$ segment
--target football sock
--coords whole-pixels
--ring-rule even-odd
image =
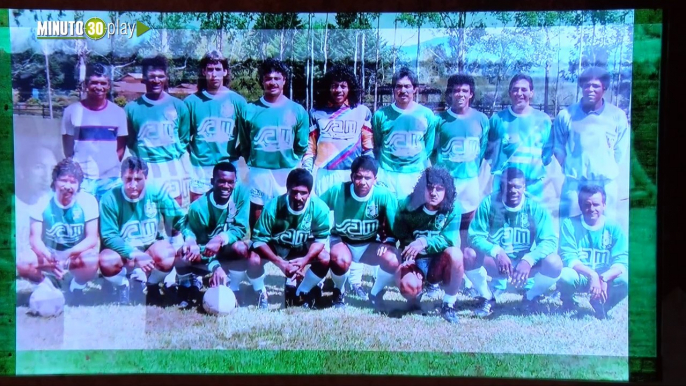
[[[129,282],[126,277],[126,271],[127,270],[123,269],[116,275],[107,277],[108,276],[104,276],[106,280],[113,284],[115,286],[128,286]]]
[[[351,285],[362,285],[362,277],[364,269],[364,264],[352,261],[350,265],[348,273],[348,279]]]
[[[165,287],[169,287],[173,286],[176,282],[176,280],[177,272],[175,267],[173,267],[170,273],[165,277],[164,281]]]
[[[452,306],[453,306],[457,299],[457,294],[453,295],[444,294],[443,301],[443,303],[446,303]]]
[[[372,274],[374,279],[376,280],[378,277],[380,269],[379,266],[375,266],[373,269],[373,274]]]
[[[546,292],[552,285],[556,283],[559,278],[559,276],[556,278],[549,277],[538,273],[534,277],[534,283],[531,289],[527,291],[526,296],[527,300],[532,300],[536,297]]]
[[[233,292],[241,290],[240,289],[240,285],[242,281],[246,275],[246,271],[237,271],[229,270],[230,288]]]
[[[340,276],[335,274],[331,271],[331,277],[335,287],[343,292],[346,292],[344,291],[344,287],[347,277],[348,279],[348,273],[346,273]]]
[[[374,296],[378,295],[387,285],[392,285],[395,280],[395,273],[390,273],[380,269],[378,269],[377,277],[371,290],[371,295]]]
[[[131,280],[136,280],[145,283],[147,280],[147,276],[141,268],[135,268],[132,272],[130,276]]]
[[[147,281],[148,284],[158,284],[163,281],[164,281],[165,277],[169,274],[169,271],[165,272],[161,271],[157,269],[153,269],[150,274]]]
[[[486,268],[482,266],[477,269],[465,271],[465,276],[470,279],[474,287],[480,296],[486,299],[492,299],[493,295],[488,285],[487,278],[487,273]]]
[[[86,288],[86,284],[81,284],[77,283],[75,278],[72,278],[71,282],[70,283],[70,292],[72,292],[77,289],[82,290]]]
[[[188,274],[177,274],[178,286],[180,287],[184,287],[188,288],[191,287],[191,280],[192,274],[190,273],[186,273]]]
[[[463,281],[464,288],[468,288],[466,289],[472,288],[474,287],[472,282],[469,278],[465,277],[464,276]]]
[[[297,296],[303,293],[309,293],[310,290],[320,282],[324,278],[318,277],[310,268],[306,273],[301,283],[296,292],[296,296]]]
[[[265,286],[264,282],[266,274],[267,273],[263,273],[260,277],[256,278],[252,278],[248,277],[249,280],[252,285],[255,292],[260,292],[264,290],[265,290]]]

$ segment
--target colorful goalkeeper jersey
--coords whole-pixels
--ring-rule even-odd
[[[489,121],[486,115],[470,107],[468,114],[461,115],[457,114],[449,109],[439,114],[440,121],[437,129],[436,142],[431,164],[440,165],[447,169],[455,179],[469,179],[479,175],[479,170],[488,144]]]
[[[54,193],[45,196],[35,205],[31,208],[30,217],[32,221],[42,222],[42,239],[46,247],[59,251],[67,250],[75,246],[86,238],[85,229],[87,223],[99,217],[98,203],[95,197],[85,192],[80,192],[73,196],[72,202],[68,205],[64,206],[58,202]]]
[[[628,268],[628,245],[626,236],[619,225],[611,219],[604,217],[594,226],[587,225],[581,216],[563,219],[560,234],[560,253],[565,266],[572,268],[579,263],[598,271],[604,271],[614,265],[621,265],[626,271]]]
[[[229,201],[223,205],[219,205],[214,201],[213,190],[209,191],[192,203],[189,209],[183,234],[185,238],[193,238],[199,246],[203,246],[219,234],[224,240],[224,245],[230,245],[245,238],[247,234],[247,225],[249,221],[250,210],[250,191],[242,185],[237,184],[230,197]]]
[[[421,253],[427,255],[441,253],[447,248],[455,246],[460,246],[460,235],[459,233],[462,213],[456,201],[451,213],[440,213],[436,210],[428,210],[425,205],[421,204],[418,206],[412,204],[411,196],[406,198],[400,203],[398,215],[396,218],[395,233],[400,241],[400,246],[401,250],[411,243],[421,238],[426,249]]]

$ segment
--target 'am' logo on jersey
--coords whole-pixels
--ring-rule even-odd
[[[465,138],[457,137],[453,137],[446,145],[441,148],[442,157],[452,162],[470,162],[475,160],[480,154],[480,146],[479,139],[475,137],[469,137]]]
[[[438,236],[440,233],[439,231],[427,230],[416,230],[414,231],[413,232],[413,236],[416,240],[417,239],[421,237],[429,238]]]
[[[130,221],[123,226],[120,233],[121,237],[133,246],[140,247],[148,245],[153,243],[157,236],[157,230],[158,223],[156,219],[151,219],[138,222],[140,221]]]
[[[77,224],[57,223],[45,231],[46,238],[52,241],[57,244],[72,244],[80,241],[82,236],[84,232],[84,224]]]
[[[352,240],[365,240],[376,235],[378,231],[378,220],[367,220],[347,219],[335,226],[337,232]]]
[[[504,226],[506,227],[501,228],[491,237],[491,241],[497,243],[499,242],[501,246],[507,253],[517,252],[531,247],[531,233],[528,228],[514,227]]]
[[[310,235],[310,232],[300,231],[302,230],[287,229],[289,230],[284,231],[275,236],[275,240],[279,243],[285,245],[289,245],[293,247],[298,247],[306,243]]]
[[[411,157],[421,153],[424,149],[424,133],[417,131],[397,131],[389,135],[384,142],[384,146],[388,149],[390,153],[397,157]]]
[[[358,122],[354,120],[328,120],[328,121],[320,133],[322,137],[327,137],[331,139],[338,139],[343,140],[354,139],[360,135],[360,130],[358,126]]]
[[[229,142],[233,137],[235,123],[235,119],[227,118],[212,117],[210,118],[205,118],[198,128],[197,133],[198,140],[199,139],[206,142]]]
[[[148,121],[141,126],[138,136],[139,141],[144,143],[148,147],[166,146],[167,145],[174,144],[176,140],[175,126],[174,122],[166,121],[161,122],[157,121]]]
[[[579,259],[592,269],[603,267],[608,265],[610,261],[610,250],[601,250],[589,248],[582,248],[579,252]]]
[[[294,137],[293,129],[290,127],[280,127],[271,126],[262,128],[253,140],[254,145],[256,150],[267,152],[276,152],[288,150],[292,148]]]

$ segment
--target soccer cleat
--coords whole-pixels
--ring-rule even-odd
[[[336,288],[333,289],[333,294],[332,299],[333,299],[332,303],[333,307],[338,308],[344,308],[346,305],[344,296],[340,289]]]
[[[315,286],[306,294],[301,294],[303,301],[302,307],[310,309],[316,309],[316,305],[320,300],[322,295],[320,286]]]
[[[147,291],[146,300],[146,305],[151,306],[161,306],[163,303],[162,294],[161,296],[159,285],[157,284],[146,284]]]
[[[364,301],[368,301],[369,300],[369,296],[368,294],[360,284],[355,284],[351,285],[351,293],[355,295]]]
[[[561,305],[559,309],[559,312],[564,314],[574,312],[577,307],[578,307],[578,303],[575,301],[573,297],[568,298],[562,297],[559,298]]]
[[[238,306],[242,306],[244,305],[244,301],[245,295],[242,291],[238,290],[237,291],[233,291],[234,294],[236,299],[236,305]]]
[[[284,290],[285,304],[286,307],[292,307],[296,306],[298,302],[298,298],[296,295],[296,287],[292,285],[286,285]]]
[[[522,308],[522,312],[530,315],[535,314],[543,313],[543,306],[541,302],[544,298],[544,296],[540,295],[531,300],[527,299],[526,295],[524,295],[521,306]]]
[[[474,311],[475,315],[480,318],[485,318],[491,316],[493,313],[493,309],[495,308],[496,302],[495,298],[487,299],[482,297],[478,297],[479,301],[477,307]]]
[[[260,309],[268,309],[268,297],[266,289],[264,289],[257,294],[259,294],[258,303],[257,307]]]
[[[467,297],[470,298],[474,299],[479,297],[479,293],[478,292],[475,288],[471,287],[467,288],[463,288],[461,291],[462,294]]]
[[[67,303],[71,306],[75,306],[84,305],[85,303],[85,295],[82,289],[75,289],[72,291],[67,290],[66,297]]]
[[[424,291],[424,292],[428,298],[430,298],[434,299],[439,297],[441,291],[439,283],[433,284],[430,283],[425,286]]]
[[[459,319],[455,310],[453,306],[447,303],[443,302],[442,305],[441,311],[441,315],[444,319],[450,323],[458,323]]]
[[[600,320],[608,319],[609,317],[606,311],[605,306],[605,305],[598,300],[596,299],[590,299],[590,304],[593,309],[595,317]]]
[[[117,286],[115,288],[115,293],[116,303],[120,305],[129,305],[130,303],[130,284],[126,283],[128,284]]]
[[[374,295],[370,294],[369,299],[372,306],[375,312],[382,313],[386,312],[385,307],[385,303],[383,299],[384,295],[386,291],[382,290],[376,295]]]

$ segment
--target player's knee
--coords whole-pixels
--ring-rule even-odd
[[[462,252],[456,247],[450,247],[445,250],[442,257],[450,262],[450,264],[453,269],[457,269],[462,268],[464,264],[464,260]]]
[[[38,261],[37,255],[31,250],[27,250],[19,255],[17,259],[16,268],[19,275],[23,277],[31,275],[36,269]]]
[[[330,255],[327,251],[324,250],[318,254],[315,260],[316,263],[324,267],[329,267],[330,263],[331,260]]]
[[[232,254],[240,259],[248,259],[249,257],[249,249],[246,243],[242,241],[237,241],[232,245],[230,250]]]
[[[387,250],[382,256],[382,260],[384,264],[384,266],[390,269],[395,269],[400,265],[398,255],[395,250]]]
[[[352,261],[352,258],[349,253],[340,253],[340,251],[332,251],[330,255],[330,265],[333,267],[337,267],[347,271]]]
[[[628,274],[625,272],[617,276],[613,281],[612,279],[611,285],[614,287],[620,288],[624,288],[628,289]]]
[[[112,250],[106,249],[99,254],[99,259],[98,263],[101,270],[104,276],[111,276],[115,275],[120,272],[124,264],[120,255]]]
[[[406,274],[400,279],[399,288],[401,295],[407,299],[412,299],[417,297],[422,290],[423,285],[421,277],[414,271],[411,271]]]
[[[556,284],[557,288],[562,292],[566,293],[571,292],[576,288],[576,284],[579,276],[573,269],[569,268],[562,268],[560,276]]]
[[[552,253],[545,258],[543,262],[543,266],[546,272],[552,274],[549,276],[559,276],[563,268],[563,264],[561,259],[559,255],[555,253]]]
[[[466,270],[469,270],[477,268],[477,255],[475,250],[471,248],[468,247],[464,249],[463,258],[463,263]]]

